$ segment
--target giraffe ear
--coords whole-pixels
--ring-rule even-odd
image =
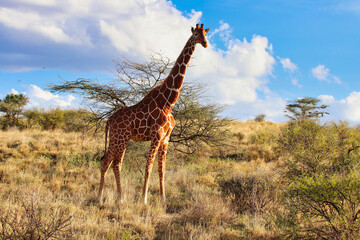
[[[205,33],[208,33],[210,29],[208,28],[209,29],[205,29]]]
[[[193,34],[195,30],[193,26],[191,29],[191,30]]]

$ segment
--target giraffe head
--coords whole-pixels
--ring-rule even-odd
[[[207,46],[207,41],[205,37],[207,33],[208,33],[210,29],[204,29],[204,25],[202,23],[200,28],[198,23],[194,29],[192,26],[192,33],[193,33],[192,37],[195,43],[200,43],[205,49]]]

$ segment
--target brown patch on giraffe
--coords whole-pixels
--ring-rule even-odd
[[[140,126],[140,119],[135,119],[134,122],[134,128],[139,128]]]
[[[176,79],[175,80],[174,88],[179,89],[181,88],[183,81],[183,77],[179,75],[178,75]]]
[[[148,109],[148,106],[151,101],[152,101],[152,97],[151,99],[147,94],[146,99],[145,97],[142,101],[143,106],[144,104],[144,109]],[[143,110],[146,112],[147,112],[147,110]]]
[[[169,76],[166,80],[166,84],[164,84],[164,88],[168,88],[166,87],[172,88],[174,85],[174,80],[172,76]]]
[[[180,63],[180,64],[184,62],[184,56],[182,55],[180,56],[179,56],[176,62],[176,64],[179,63]]]
[[[190,55],[186,55],[184,58],[184,63],[187,63],[185,64],[189,63],[191,56]]]
[[[179,67],[176,63],[171,71],[171,75],[176,76],[179,71]]]
[[[153,117],[153,119],[158,119],[160,115],[160,110],[156,109],[151,113],[151,117]]]
[[[141,119],[140,126],[142,127],[146,127],[147,126],[147,122],[146,119]]]
[[[185,65],[181,65],[180,70],[180,72],[184,74],[186,70],[186,66]]]
[[[166,100],[163,94],[159,94],[159,95],[156,100],[157,104],[157,105],[159,108],[163,108],[165,106],[166,102]]]
[[[120,123],[124,121],[123,116],[120,116],[116,119],[115,119],[114,123]]]
[[[151,97],[154,99],[158,97],[157,96],[160,94],[159,87],[158,89],[159,85],[152,93]]]
[[[156,100],[152,100],[150,103],[148,109],[149,107],[149,112],[150,112],[154,109],[155,109],[157,105],[155,101]]]
[[[170,95],[171,91],[168,87],[164,92],[163,94],[166,98],[167,97]]]
[[[188,51],[188,55],[192,55],[193,53],[194,48],[193,50],[193,48],[189,48]]]
[[[144,117],[144,113],[140,111],[139,110],[136,114],[136,118],[141,119]]]
[[[173,90],[169,96],[168,101],[172,104],[176,102],[174,101],[176,101],[178,96],[178,92],[174,91]]]

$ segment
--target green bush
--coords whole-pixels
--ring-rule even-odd
[[[53,109],[48,111],[36,109],[31,110],[27,110],[24,114],[28,122],[28,126],[31,127],[36,126],[41,128],[45,130],[54,130],[59,127],[64,125],[64,113],[61,109],[57,108],[58,109]]]
[[[254,134],[250,135],[249,143],[253,144],[270,145],[270,146],[275,144],[273,143],[277,141],[276,140],[277,137],[275,132],[271,132],[270,130],[264,130]]]
[[[301,121],[303,122],[292,123],[282,129],[279,145],[284,154],[285,169],[283,173],[285,184],[283,197],[285,210],[280,212],[283,226],[289,238],[326,239],[358,239],[360,227],[359,217],[360,213],[360,178],[358,164],[359,154],[356,150],[360,144],[360,135],[358,130],[350,127],[344,122],[321,125],[315,121]]]
[[[290,231],[293,237],[302,237],[304,236],[321,239],[359,239],[360,221],[360,177],[358,171],[353,171],[346,175],[334,174],[330,176],[322,174],[310,177],[302,177],[291,183],[286,192],[287,199],[289,199],[288,209],[292,212],[301,217],[294,222],[296,226],[302,226],[295,232]]]
[[[290,124],[282,129],[282,132],[278,142],[279,144],[279,150],[284,154],[285,170],[288,179],[293,179],[300,176],[311,176],[318,173],[332,173],[335,171],[340,171],[345,168],[348,168],[352,160],[350,153],[360,145],[360,132],[354,128],[350,128],[346,123],[342,122],[338,124],[332,123],[325,125],[321,125],[314,121],[304,121]]]
[[[89,124],[89,118],[94,115],[86,110],[62,110],[59,108],[47,110],[41,110],[34,108],[36,109],[28,110],[24,113],[25,118],[27,119],[27,123],[28,127],[36,127],[40,128],[44,130],[50,130],[61,129],[67,132],[76,132],[81,131],[87,128]]]

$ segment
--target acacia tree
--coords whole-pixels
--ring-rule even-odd
[[[325,109],[329,106],[324,104],[318,106],[319,101],[321,100],[316,98],[310,97],[304,97],[306,98],[297,99],[293,101],[286,105],[286,107],[285,112],[289,114],[284,115],[287,117],[291,120],[296,121],[311,120],[318,119],[328,113],[320,110]]]
[[[169,58],[164,57],[160,54],[151,55],[148,62],[142,63],[133,62],[125,58],[115,61],[116,79],[105,83],[101,83],[95,79],[78,79],[74,81],[66,81],[59,84],[54,84],[50,85],[49,90],[53,92],[60,92],[75,93],[81,95],[84,101],[83,103],[95,113],[97,117],[91,119],[93,124],[98,128],[102,120],[106,120],[114,111],[137,103],[155,86],[163,81],[170,71],[173,64]],[[176,124],[169,141],[175,143],[177,150],[192,153],[205,144],[212,146],[221,146],[227,135],[227,129],[228,119],[219,117],[224,108],[219,105],[209,103],[204,96],[205,86],[197,82],[186,81],[183,86],[180,96],[172,112],[176,120]]]
[[[28,97],[23,94],[7,94],[5,98],[2,100],[0,100],[0,111],[5,113],[5,118],[7,119],[7,123],[11,126],[15,126],[18,122],[19,115],[21,114],[25,106],[29,101]]]

